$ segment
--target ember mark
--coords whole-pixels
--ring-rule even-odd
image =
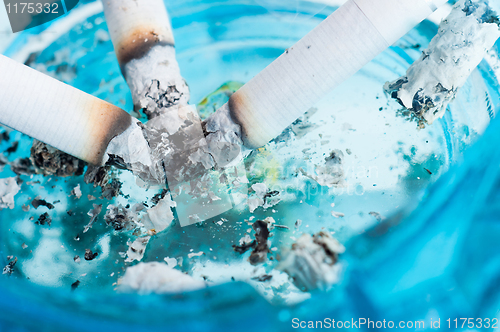
[[[263,143],[259,138],[259,134],[258,130],[262,127],[257,126],[257,122],[251,110],[250,104],[244,94],[240,89],[231,96],[228,102],[231,118],[236,123],[241,126],[241,133],[244,146],[253,149],[260,147],[267,143],[267,141]]]
[[[88,136],[92,138],[86,147],[85,152],[84,160],[95,165],[102,165],[105,152],[111,140],[115,137],[121,134],[132,125],[132,117],[126,112],[118,107],[104,101],[97,99],[95,99],[89,109],[91,121],[88,127]]]
[[[166,38],[154,28],[140,27],[134,30],[126,37],[122,40],[120,42],[116,48],[116,52],[119,63],[122,68],[131,60],[143,58],[154,46],[170,46],[174,47],[174,42],[170,38]]]

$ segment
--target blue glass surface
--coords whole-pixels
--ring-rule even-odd
[[[7,331],[266,331],[285,331],[293,329],[292,319],[315,321],[327,318],[348,321],[364,318],[376,321],[425,321],[425,329],[430,329],[430,321],[440,320],[442,329],[447,327],[446,319],[467,318],[500,318],[500,121],[494,118],[484,133],[470,146],[457,144],[448,130],[453,122],[445,119],[440,123],[444,129],[449,155],[460,153],[450,164],[449,169],[405,207],[396,211],[386,220],[349,239],[342,260],[346,267],[341,283],[327,293],[313,292],[309,300],[291,307],[271,305],[251,287],[243,283],[230,283],[187,294],[145,296],[117,294],[107,291],[71,292],[69,288],[55,288],[39,286],[20,278],[0,278],[0,331]],[[305,11],[312,18],[293,30],[293,22],[278,24],[281,28],[274,33],[281,36],[275,44],[255,49],[251,44],[246,45],[241,31],[235,34],[244,46],[236,59],[229,49],[212,68],[189,66],[190,59],[202,55],[203,48],[192,51],[192,45],[205,45],[222,34],[227,35],[223,24],[244,16],[264,15],[267,9],[276,13],[290,11],[290,5],[281,6],[279,1],[268,1],[265,5],[229,5],[228,1],[213,2],[189,1],[183,4],[167,0],[174,27],[185,34],[205,29],[192,22],[211,20],[221,22],[203,35],[195,35],[189,41],[178,39],[179,61],[187,81],[192,83],[193,99],[199,101],[221,82],[229,80],[246,81],[282,52],[288,42],[293,44],[297,35],[303,35],[334,9],[318,4],[310,4]],[[67,60],[85,64],[85,71],[68,78],[68,83],[129,110],[133,107],[130,98],[122,100],[127,88],[116,63],[112,59],[110,43],[94,44],[88,40],[82,40],[82,50],[75,46]],[[486,64],[480,66],[490,97],[491,114],[495,114],[500,108],[498,80]],[[425,21],[414,38],[431,38],[436,26]],[[5,53],[12,54],[27,41],[28,33],[19,37]],[[400,61],[410,63],[418,53],[409,55],[396,46],[390,50],[400,55]],[[51,46],[56,50],[70,40],[77,40],[74,30]],[[53,54],[49,47],[38,61],[45,62]],[[250,64],[245,73],[237,68],[241,62]],[[27,143],[18,150],[20,156],[30,148]],[[212,80],[198,81],[199,74]],[[84,48],[92,48],[94,53],[83,52]],[[260,59],[253,63],[244,57]],[[2,232],[3,242],[8,233]],[[112,85],[114,93],[108,93]]]

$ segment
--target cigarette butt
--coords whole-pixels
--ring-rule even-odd
[[[189,89],[182,76],[175,56],[174,39],[168,14],[163,0],[103,0],[105,16],[119,63],[123,74],[131,91],[135,110],[142,110],[150,120],[172,106],[179,104],[187,104],[189,100]]]
[[[132,123],[132,117],[122,109],[54,79],[4,56],[0,54],[0,71],[2,75],[0,83],[0,123],[50,145],[62,151],[95,165],[100,165],[106,160],[105,151],[111,139],[125,131]]]

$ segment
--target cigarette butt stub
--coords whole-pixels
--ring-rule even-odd
[[[100,165],[106,160],[105,151],[111,139],[126,130],[133,123],[130,115],[118,107],[92,96],[3,56],[0,55],[0,71],[2,75],[0,82],[0,123],[10,127],[78,158],[96,165]]]
[[[350,0],[331,15],[234,94],[229,102],[231,116],[241,127],[244,145],[249,148],[256,148],[262,146],[278,135],[288,126],[333,89],[352,75],[432,13],[432,9],[427,0]]]
[[[167,12],[164,4],[162,0],[103,0],[105,16],[118,60],[122,68],[130,61],[134,59],[139,59],[148,53],[151,48],[157,45],[174,45],[174,40],[172,30]]]
[[[165,110],[177,104],[186,104],[189,100],[189,89],[182,76],[175,56],[174,39],[167,11],[163,0],[103,0],[105,16],[122,73],[131,91],[135,110],[142,110],[149,120],[160,114]]]

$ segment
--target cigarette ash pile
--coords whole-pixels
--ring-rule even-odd
[[[500,35],[500,21],[497,13],[492,10],[487,0],[474,1],[468,0],[461,0],[454,7],[450,15],[439,26],[438,33],[432,40],[427,49],[423,51],[421,57],[411,65],[405,76],[385,84],[384,90],[410,112],[411,117],[419,121],[422,125],[426,123],[430,124],[443,116],[448,105],[455,97],[470,75],[493,46]]]

